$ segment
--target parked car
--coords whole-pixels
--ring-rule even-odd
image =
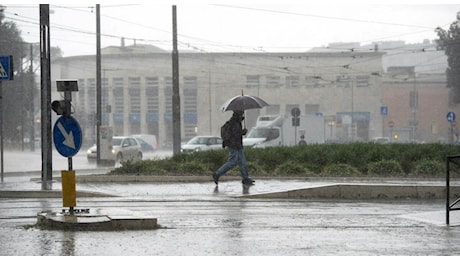
[[[152,149],[155,150],[159,147],[158,146],[157,140],[155,135],[137,134],[132,136],[139,139],[142,139],[146,143],[154,148]],[[141,141],[141,145],[143,144]],[[145,148],[149,149],[148,147]],[[145,144],[144,146],[146,146]]]
[[[120,136],[114,136],[112,139],[112,156],[111,160],[118,162],[122,162],[130,160],[134,161],[137,160],[142,160],[142,148],[139,142],[136,138],[132,137]],[[93,161],[97,160],[97,148],[94,144],[87,152],[87,157],[88,161]]]
[[[141,146],[142,151],[145,152],[153,152],[155,150],[154,147],[142,139],[137,137],[135,137]]]
[[[222,141],[221,137],[215,136],[195,136],[185,144],[182,145],[181,150],[183,152],[193,152],[198,151],[211,150],[222,149]]]

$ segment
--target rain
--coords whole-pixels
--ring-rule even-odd
[[[154,4],[0,4],[0,10],[1,170],[1,190],[9,191],[19,187],[29,190],[57,190],[59,185],[54,179],[61,170],[74,169],[79,176],[104,174],[122,165],[124,144],[115,145],[114,139],[137,143],[131,158],[144,160],[168,158],[180,151],[186,143],[198,137],[219,138],[220,128],[231,116],[231,98],[252,97],[259,104],[245,108],[244,126],[249,131],[242,143],[246,148],[324,144],[376,143],[427,144],[460,144],[456,115],[460,115],[459,103],[449,73],[449,57],[439,35],[458,23],[460,8],[459,4],[405,4],[391,1],[387,4],[342,3],[335,0],[330,4],[253,4],[245,3],[197,4],[172,4],[161,2]],[[237,179],[231,179],[215,188],[209,174],[209,183],[83,183],[79,188],[120,196],[115,199],[101,198],[80,199],[79,203],[109,214],[142,214],[157,216],[163,228],[155,231],[109,233],[112,238],[103,233],[41,231],[29,226],[38,211],[60,208],[60,200],[35,198],[18,199],[2,198],[0,204],[10,212],[1,214],[3,233],[12,232],[13,245],[4,234],[0,237],[2,255],[21,255],[21,247],[27,248],[25,255],[335,255],[445,255],[458,254],[458,232],[443,228],[443,201],[407,203],[382,201],[353,203],[289,200],[284,204],[278,200],[273,202],[243,197],[253,194],[335,184],[326,181],[268,180],[242,191]],[[421,244],[416,238],[422,232],[426,232],[427,241]],[[407,252],[402,245],[407,242],[414,247]],[[263,213],[270,207],[271,221]],[[119,246],[115,241],[128,244],[135,247]],[[370,243],[368,248],[359,247],[364,242]],[[168,245],[181,241],[177,248]],[[379,236],[388,244],[380,245]],[[426,185],[440,185],[435,180]],[[62,121],[71,117],[75,122]]]

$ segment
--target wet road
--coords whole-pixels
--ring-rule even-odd
[[[89,208],[92,214],[102,214],[122,216],[145,216],[157,218],[161,228],[156,230],[124,231],[57,231],[41,230],[34,227],[37,213],[45,210],[58,211],[62,208],[61,199],[42,198],[14,199],[0,199],[0,255],[169,255],[325,255],[460,255],[460,215],[451,216],[458,225],[447,227],[444,223],[445,212],[442,201],[402,201],[384,202],[278,199],[263,200],[242,197],[244,191],[238,181],[223,182],[218,190],[211,183],[127,184],[77,185],[83,190],[95,190],[123,196],[114,198],[77,198],[77,208]],[[259,186],[269,185],[276,187],[295,185],[301,186],[303,182],[285,183],[274,180],[259,181]],[[255,185],[249,192],[254,193],[257,189]]]
[[[285,199],[251,199],[242,195],[271,191],[276,191],[308,187],[317,184],[303,181],[258,180],[250,190],[244,190],[239,181],[227,181],[219,184],[218,190],[213,183],[96,183],[77,184],[77,190],[102,192],[120,197],[94,198],[77,198],[77,208],[89,208],[92,214],[102,214],[122,216],[145,216],[157,218],[161,228],[156,230],[120,231],[59,231],[41,230],[35,227],[37,213],[46,210],[58,212],[62,209],[62,200],[50,198],[0,199],[0,255],[8,256],[71,255],[81,256],[120,255],[176,255],[189,256],[204,255],[208,256],[219,255],[239,256],[244,255],[323,255],[330,256],[353,255],[402,255],[426,255],[431,256],[460,254],[460,211],[451,213],[451,226],[445,226],[445,201],[433,200],[364,201]],[[0,189],[40,189],[40,183],[31,182],[29,174],[14,175],[8,174]]]

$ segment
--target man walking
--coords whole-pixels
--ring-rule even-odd
[[[253,185],[255,181],[248,177],[248,173],[246,165],[246,159],[243,150],[242,138],[247,132],[246,128],[243,129],[241,122],[244,120],[244,111],[240,111],[236,110],[228,122],[229,122],[228,128],[229,136],[228,138],[223,138],[223,148],[228,147],[229,153],[227,162],[222,165],[221,167],[212,174],[213,179],[216,185],[218,185],[218,181],[220,177],[226,174],[226,172],[236,165],[237,165],[238,163],[243,185]]]

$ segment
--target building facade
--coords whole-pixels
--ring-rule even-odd
[[[402,95],[393,85],[387,82],[382,66],[382,52],[370,51],[368,52],[312,52],[290,53],[179,53],[179,77],[181,109],[181,136],[185,140],[197,135],[219,135],[221,125],[231,116],[231,112],[223,112],[219,109],[227,99],[243,93],[258,96],[271,105],[262,109],[248,110],[246,114],[246,125],[248,129],[255,125],[258,115],[279,114],[289,116],[292,108],[299,108],[302,114],[313,114],[324,118],[325,141],[337,142],[360,141],[368,141],[377,136],[388,136],[388,121],[393,120],[396,126],[403,125],[403,119],[399,119],[396,107],[401,101],[392,102]],[[101,72],[102,125],[113,126],[114,135],[151,134],[157,135],[160,147],[172,147],[172,58],[170,53],[156,50],[127,47],[113,47],[103,50]],[[73,94],[74,115],[80,122],[84,136],[84,145],[93,145],[96,141],[95,125],[96,101],[96,56],[76,56],[57,59],[52,63],[53,95],[59,95],[55,87],[55,79],[77,79],[79,84],[79,92]],[[434,87],[433,94],[446,89],[440,82]],[[388,106],[388,115],[382,115],[382,106]],[[438,107],[439,113],[447,108]],[[446,101],[438,101],[444,105]],[[440,132],[445,131],[438,126]],[[422,139],[426,136],[419,134]]]

